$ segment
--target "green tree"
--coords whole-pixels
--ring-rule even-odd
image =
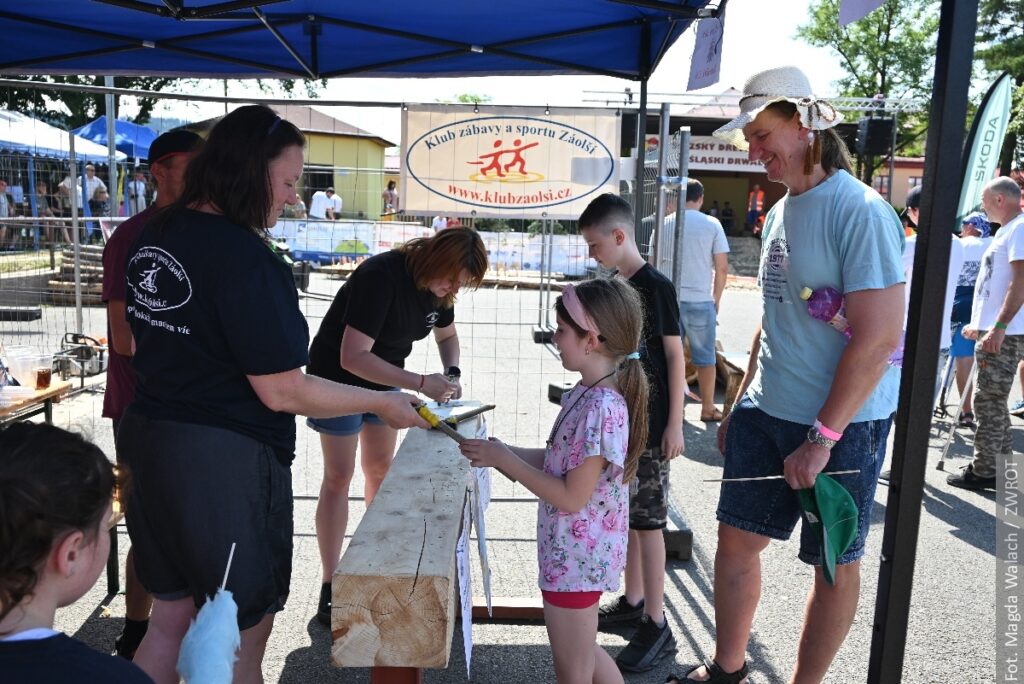
[[[96,93],[72,90],[46,90],[35,87],[13,88],[0,89],[0,106],[9,110],[17,111],[66,129],[76,128],[93,120],[106,112],[105,97],[102,93]],[[172,88],[197,87],[200,81],[194,79],[182,79],[162,77],[113,77],[113,86],[117,88],[158,92]],[[293,94],[300,83],[310,98],[318,96],[317,86],[326,85],[326,81],[300,80],[276,80],[256,79],[256,85],[266,95]],[[93,86],[106,86],[104,76],[28,76],[15,78],[31,82]],[[137,114],[128,120],[143,125],[149,123],[154,109],[160,97],[135,97],[138,108]],[[115,119],[120,111],[120,96],[115,98]]]
[[[105,96],[101,93],[67,90],[45,90],[34,87],[12,88],[0,89],[0,105],[10,110],[17,111],[66,129],[76,128],[89,122],[105,113]],[[183,80],[163,77],[114,77],[114,87],[153,91],[165,90]],[[95,86],[105,86],[105,79],[101,76],[29,76],[16,78],[31,82]],[[130,120],[139,124],[145,124],[149,122],[154,108],[158,101],[158,97],[139,97],[138,101],[139,113]]]
[[[811,5],[809,22],[797,28],[797,36],[812,46],[829,48],[838,55],[846,73],[837,83],[840,97],[869,97],[880,94],[890,99],[930,97],[938,24],[938,3],[931,0],[889,0],[882,6],[858,21],[843,27],[839,25],[839,0],[819,0]],[[926,115],[900,116],[896,152],[915,152],[927,127]],[[865,179],[869,181],[875,166],[875,160],[867,159],[865,165]]]
[[[1024,3],[1020,0],[982,0],[979,6],[977,55],[987,70],[995,73],[1008,72],[1017,86],[1013,99],[1013,113],[1000,158],[1001,174],[1008,175],[1012,167],[1024,168],[1024,101]]]

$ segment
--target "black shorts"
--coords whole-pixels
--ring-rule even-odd
[[[662,460],[660,446],[644,450],[639,457],[635,486],[631,486],[629,521],[629,528],[635,530],[649,530],[664,529],[667,525],[669,486],[669,461]]]
[[[232,543],[237,543],[226,588],[231,591],[237,604],[239,629],[254,627],[266,614],[282,610],[289,591],[292,556],[293,510],[290,468],[281,463],[270,446],[230,430],[195,424],[148,419],[128,409],[118,425],[117,452],[132,470],[132,487],[126,508],[126,521],[133,548],[137,574],[146,590],[161,600],[177,600],[191,595],[198,608],[217,591],[223,578]]]

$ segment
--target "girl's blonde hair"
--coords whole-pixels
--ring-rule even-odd
[[[627,359],[626,355],[639,351],[643,326],[643,307],[641,298],[635,289],[621,278],[588,280],[574,287],[582,306],[600,329],[599,341],[603,343],[603,351],[619,364],[615,379],[627,405],[629,424],[627,455],[622,482],[629,483],[635,476],[639,457],[646,447],[648,439],[648,403],[649,389],[646,374],[639,359]],[[574,322],[559,297],[556,301],[557,314],[582,338],[588,333]]]

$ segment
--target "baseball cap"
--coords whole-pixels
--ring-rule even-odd
[[[906,218],[915,229],[917,224],[910,218],[908,210],[912,208],[915,209],[919,209],[921,200],[921,186],[919,185],[911,189],[906,196],[905,204],[906,208],[901,215],[902,218]]]
[[[824,578],[830,585],[834,585],[836,560],[851,546],[858,536],[859,526],[859,511],[851,494],[833,478],[820,473],[816,478],[814,487],[810,489],[802,489],[797,492],[806,520],[810,524],[821,549],[821,562]]]
[[[171,156],[177,154],[187,153],[195,150],[203,144],[203,138],[191,131],[183,129],[175,129],[164,133],[157,137],[150,146],[146,163],[151,166],[156,163],[162,161]]]

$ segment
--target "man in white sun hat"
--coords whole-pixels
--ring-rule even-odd
[[[770,181],[784,184],[789,192],[766,215],[759,280],[763,295],[763,315],[736,407],[718,430],[718,443],[725,456],[725,479],[784,475],[784,479],[723,483],[717,513],[719,528],[715,567],[716,656],[674,680],[737,684],[747,681],[746,649],[760,595],[761,553],[772,539],[788,539],[802,515],[797,490],[812,488],[819,473],[854,469],[858,473],[834,476],[858,504],[859,522],[856,539],[836,560],[834,584],[827,582],[821,568],[821,548],[807,519],[802,525],[799,560],[816,567],[790,683],[821,683],[855,616],[860,586],[859,559],[863,554],[877,478],[897,401],[899,370],[887,362],[900,343],[903,314],[903,229],[895,212],[877,193],[851,176],[848,149],[833,129],[843,118],[830,103],[814,96],[805,75],[796,67],[781,67],[755,74],[744,85],[740,115],[714,133],[762,164]],[[800,292],[828,287],[842,293],[851,339],[811,316]]]

